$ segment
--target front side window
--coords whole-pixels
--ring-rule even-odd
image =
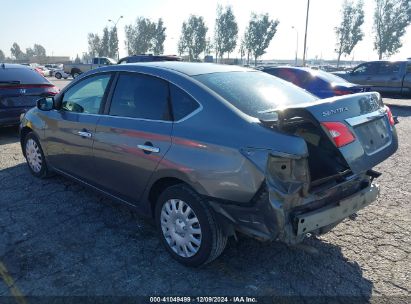
[[[66,111],[89,114],[95,114],[99,113],[100,107],[108,84],[111,76],[109,73],[101,75],[90,77],[83,80],[67,90],[64,94],[62,104],[62,109]]]
[[[119,76],[110,106],[109,115],[136,118],[155,120],[170,120],[168,101],[168,84],[163,80],[150,76],[132,73],[124,73]]]
[[[372,63],[369,63],[361,65],[353,71],[353,74],[356,75],[369,75],[374,73],[375,71],[375,65],[371,64]]]

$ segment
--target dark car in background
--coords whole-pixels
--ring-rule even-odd
[[[293,83],[294,84],[306,90],[319,98],[325,98],[350,94],[370,91],[370,87],[351,83],[342,78],[327,72],[303,67],[263,67],[261,70],[267,73]]]
[[[158,55],[144,54],[142,55],[134,55],[128,56],[123,58],[118,61],[118,64],[135,63],[142,62],[146,62],[167,61],[182,61],[181,57],[180,57],[173,55]]]
[[[335,74],[353,83],[364,85],[371,86],[373,90],[383,93],[391,93],[407,95],[411,95],[411,61],[373,61],[360,64],[351,71],[345,72],[335,72]]]
[[[233,66],[204,63],[164,62],[116,65],[89,71],[64,88],[55,98],[44,98],[22,117],[20,128],[21,146],[31,174],[43,178],[53,171],[74,179],[126,204],[155,219],[163,245],[175,259],[187,265],[198,266],[212,261],[223,252],[228,237],[243,233],[260,240],[276,240],[291,244],[300,242],[309,235],[318,235],[326,233],[343,220],[374,201],[378,197],[379,187],[372,181],[381,174],[371,169],[397,151],[398,143],[393,117],[376,92],[355,94],[322,100],[290,83],[260,71]]]
[[[18,64],[0,64],[0,126],[11,125],[18,125],[20,114],[25,112],[32,107],[36,105],[37,100],[42,97],[55,95],[59,92],[58,88],[51,84],[48,80],[32,69],[26,66]]]

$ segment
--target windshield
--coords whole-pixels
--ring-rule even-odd
[[[268,113],[263,113],[268,110],[279,109],[292,105],[314,101],[318,99],[306,91],[290,83],[263,72],[254,71],[248,72],[237,72],[215,73],[199,75],[194,77],[233,105],[244,113],[251,116],[261,119],[267,119]]]
[[[117,64],[117,62],[111,58],[107,58],[107,60],[108,60],[110,64]]]

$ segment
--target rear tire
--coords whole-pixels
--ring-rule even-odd
[[[173,258],[179,262],[187,266],[196,267],[204,265],[211,262],[219,256],[223,251],[227,242],[227,237],[216,219],[214,212],[200,195],[184,184],[178,184],[165,189],[159,197],[157,201],[155,213],[156,223],[162,243]]]
[[[55,72],[55,76],[57,79],[61,79],[62,77],[61,73],[57,72],[56,74]]]
[[[72,74],[72,78],[74,79],[78,77],[79,75],[80,77],[80,73],[76,71],[77,72],[73,72]]]
[[[40,178],[44,178],[50,175],[46,162],[43,151],[40,144],[38,139],[33,132],[29,132],[26,136],[24,140],[24,153],[30,172],[35,176]]]

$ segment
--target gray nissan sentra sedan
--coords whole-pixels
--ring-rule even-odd
[[[202,265],[216,259],[223,252],[228,237],[241,233],[263,240],[279,240],[292,245],[311,235],[323,234],[376,199],[380,190],[372,181],[381,174],[371,169],[395,152],[398,146],[394,119],[389,108],[384,105],[378,93],[363,93],[321,100],[294,85],[262,72],[238,67],[200,63],[166,62],[147,63],[111,66],[90,71],[74,81],[55,97],[39,99],[37,106],[22,116],[20,133],[22,149],[32,175],[44,178],[52,172],[62,174],[136,208],[140,212],[155,219],[161,239],[169,253],[181,263],[192,266]]]

